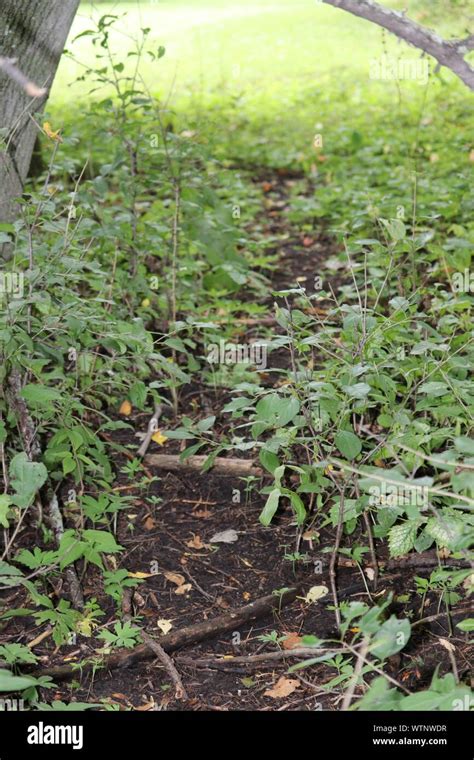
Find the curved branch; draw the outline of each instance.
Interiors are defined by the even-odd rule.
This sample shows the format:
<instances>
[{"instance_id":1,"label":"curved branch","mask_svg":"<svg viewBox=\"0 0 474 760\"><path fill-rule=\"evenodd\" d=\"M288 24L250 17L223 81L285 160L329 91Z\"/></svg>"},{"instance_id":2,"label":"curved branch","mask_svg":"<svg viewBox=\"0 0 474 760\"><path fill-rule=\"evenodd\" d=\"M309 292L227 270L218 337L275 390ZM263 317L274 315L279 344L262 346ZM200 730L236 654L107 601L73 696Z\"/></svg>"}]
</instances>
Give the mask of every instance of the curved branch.
<instances>
[{"instance_id":1,"label":"curved branch","mask_svg":"<svg viewBox=\"0 0 474 760\"><path fill-rule=\"evenodd\" d=\"M437 60L439 64L448 68L472 90L474 90L474 69L462 56L474 48L474 34L463 40L449 41L445 40L435 33L410 19L400 12L388 9L371 0L323 0L324 3L340 8L357 16L370 21L386 29L408 43L422 50Z\"/></svg>"}]
</instances>

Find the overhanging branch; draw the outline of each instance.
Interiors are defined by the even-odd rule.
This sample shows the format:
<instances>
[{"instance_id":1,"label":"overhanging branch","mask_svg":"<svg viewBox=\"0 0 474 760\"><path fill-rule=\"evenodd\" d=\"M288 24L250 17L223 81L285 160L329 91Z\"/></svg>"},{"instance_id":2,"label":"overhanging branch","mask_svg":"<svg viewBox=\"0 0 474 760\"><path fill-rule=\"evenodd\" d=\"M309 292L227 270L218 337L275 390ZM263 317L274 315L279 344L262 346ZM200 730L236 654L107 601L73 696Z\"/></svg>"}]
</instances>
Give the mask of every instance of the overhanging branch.
<instances>
[{"instance_id":1,"label":"overhanging branch","mask_svg":"<svg viewBox=\"0 0 474 760\"><path fill-rule=\"evenodd\" d=\"M388 9L371 0L323 0L325 3L344 10L381 26L405 41L430 55L437 60L439 64L448 68L460 78L469 89L474 90L474 68L462 57L468 52L474 48L474 34L463 40L447 41L435 33L410 19L400 12Z\"/></svg>"}]
</instances>

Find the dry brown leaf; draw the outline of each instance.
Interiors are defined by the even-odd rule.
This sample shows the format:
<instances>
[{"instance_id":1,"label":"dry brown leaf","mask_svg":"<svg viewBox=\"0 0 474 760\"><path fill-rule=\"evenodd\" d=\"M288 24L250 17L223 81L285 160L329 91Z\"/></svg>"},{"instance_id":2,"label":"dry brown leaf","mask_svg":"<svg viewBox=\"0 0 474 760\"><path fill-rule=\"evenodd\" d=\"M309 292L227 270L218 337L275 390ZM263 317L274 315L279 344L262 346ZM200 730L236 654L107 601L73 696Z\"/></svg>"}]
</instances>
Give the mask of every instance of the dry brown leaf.
<instances>
[{"instance_id":1,"label":"dry brown leaf","mask_svg":"<svg viewBox=\"0 0 474 760\"><path fill-rule=\"evenodd\" d=\"M288 696L292 693L301 685L299 681L295 679L289 679L283 676L282 676L274 686L273 688L268 690L264 692L264 696L267 696L272 698L277 699L283 698Z\"/></svg>"},{"instance_id":2,"label":"dry brown leaf","mask_svg":"<svg viewBox=\"0 0 474 760\"><path fill-rule=\"evenodd\" d=\"M153 698L152 698L150 702L144 704L134 708L135 710L140 711L147 711L154 710L155 706L155 702Z\"/></svg>"},{"instance_id":3,"label":"dry brown leaf","mask_svg":"<svg viewBox=\"0 0 474 760\"><path fill-rule=\"evenodd\" d=\"M282 642L282 646L284 650L289 650L297 648L302 645L302 639L297 633L293 632L286 635Z\"/></svg>"},{"instance_id":4,"label":"dry brown leaf","mask_svg":"<svg viewBox=\"0 0 474 760\"><path fill-rule=\"evenodd\" d=\"M208 545L204 543L199 535L193 535L193 538L186 542L186 546L197 550L208 548Z\"/></svg>"},{"instance_id":5,"label":"dry brown leaf","mask_svg":"<svg viewBox=\"0 0 474 760\"><path fill-rule=\"evenodd\" d=\"M244 600L246 601L250 601L251 597L251 594L249 592L245 591L242 595Z\"/></svg>"},{"instance_id":6,"label":"dry brown leaf","mask_svg":"<svg viewBox=\"0 0 474 760\"><path fill-rule=\"evenodd\" d=\"M455 646L448 640L444 638L439 638L438 640L441 645L442 646L448 651L455 652L456 650Z\"/></svg>"},{"instance_id":7,"label":"dry brown leaf","mask_svg":"<svg viewBox=\"0 0 474 760\"><path fill-rule=\"evenodd\" d=\"M150 515L149 517L147 517L144 523L144 528L149 531L153 530L156 526L156 524L154 520Z\"/></svg>"},{"instance_id":8,"label":"dry brown leaf","mask_svg":"<svg viewBox=\"0 0 474 760\"><path fill-rule=\"evenodd\" d=\"M185 577L182 575L178 573L170 572L165 572L164 575L166 579L175 584L179 587L183 585L185 582Z\"/></svg>"},{"instance_id":9,"label":"dry brown leaf","mask_svg":"<svg viewBox=\"0 0 474 760\"><path fill-rule=\"evenodd\" d=\"M175 590L175 594L180 595L186 594L186 593L192 589L192 585L189 583L178 586Z\"/></svg>"}]
</instances>

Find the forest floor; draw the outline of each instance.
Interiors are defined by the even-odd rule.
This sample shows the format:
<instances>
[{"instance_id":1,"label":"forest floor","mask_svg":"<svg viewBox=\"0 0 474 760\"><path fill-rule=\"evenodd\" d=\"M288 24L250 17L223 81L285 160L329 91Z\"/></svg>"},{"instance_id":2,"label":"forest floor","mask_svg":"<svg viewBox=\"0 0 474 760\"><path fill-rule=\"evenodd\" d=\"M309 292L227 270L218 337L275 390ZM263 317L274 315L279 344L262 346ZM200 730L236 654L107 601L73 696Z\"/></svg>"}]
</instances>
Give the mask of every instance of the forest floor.
<instances>
[{"instance_id":1,"label":"forest floor","mask_svg":"<svg viewBox=\"0 0 474 760\"><path fill-rule=\"evenodd\" d=\"M167 472L147 466L156 478L146 491L134 486L120 473L113 489L131 497L128 510L119 513L116 538L124 550L119 563L143 581L128 598L132 613L140 616L144 629L153 637L216 617L303 579L308 589L313 585L330 587L329 559L335 538L334 527L323 528L314 548L309 524L302 539L290 507L279 511L270 530L259 523L258 517L264 502L257 489L247 488L242 478L188 471ZM331 664L324 663L287 675L291 659L232 663L230 658L291 651L305 634L327 639L338 639L334 612L327 600L308 604L303 596L277 612L172 654L189 698L177 700L167 670L154 658L123 669L98 669L93 677L58 685L54 692L54 699L102 702L118 709L151 710L340 710L341 692L335 688L347 662L342 654ZM340 561L336 583L340 599L358 601L394 593L391 610L413 620L437 615L437 619L414 628L408 648L390 660L387 672L410 691L428 686L436 665L444 672L451 668L451 653L445 643L457 618L455 604L448 620L437 595L428 593L421 610L421 597L415 590L415 576L427 577L439 560L432 551L411 558L413 565L390 561L377 544L380 575L377 591L364 586L370 575L349 559ZM265 172L254 180L265 187L265 210L258 220L265 234L285 237L275 249L279 261L271 275L273 288L278 291L312 279L320 264L334 253L334 242L322 231L319 237L302 236L300 229L292 228L285 215L290 190L296 179L284 171ZM216 429L224 430L228 421L219 411L230 399L228 391L194 383L181 392L182 413L193 414L197 409L209 409L217 415ZM80 662L95 654L88 638L78 635L70 646L62 646L60 654L49 636L38 642L34 650L43 669L62 662ZM84 592L87 598L95 595L106 614L100 625L108 625L117 613L111 599L103 594L100 572L88 571ZM35 634L26 617L11 620L3 631L4 639L27 643ZM133 432L115 431L112 439L123 448L114 461L118 471L139 444ZM460 679L466 676L469 660L467 639L460 633L449 640L455 647ZM146 429L147 414L140 413L129 418L137 433ZM231 543L212 543L215 534L232 530L235 534ZM160 453L178 453L181 445L171 439L159 448ZM33 526L21 536L24 547L35 542ZM22 591L11 591L9 605L21 606ZM242 331L258 339L258 327L243 324ZM298 550L304 554L304 561L294 561L291 556ZM268 317L272 314L273 297L268 298ZM323 559L322 567L315 571L318 559ZM281 362L288 362L287 353L282 353ZM152 442L149 453L159 450Z\"/></svg>"}]
</instances>

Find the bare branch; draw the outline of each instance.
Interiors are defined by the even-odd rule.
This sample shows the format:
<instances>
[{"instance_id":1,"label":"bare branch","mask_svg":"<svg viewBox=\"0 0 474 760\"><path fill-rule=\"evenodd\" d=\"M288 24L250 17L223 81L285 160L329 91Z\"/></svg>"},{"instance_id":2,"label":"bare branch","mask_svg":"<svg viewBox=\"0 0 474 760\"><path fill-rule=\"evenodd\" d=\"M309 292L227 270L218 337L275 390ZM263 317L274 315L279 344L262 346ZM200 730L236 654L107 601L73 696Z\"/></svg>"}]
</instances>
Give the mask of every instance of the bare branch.
<instances>
[{"instance_id":1,"label":"bare branch","mask_svg":"<svg viewBox=\"0 0 474 760\"><path fill-rule=\"evenodd\" d=\"M468 62L464 60L463 55L474 48L474 34L463 40L449 41L445 40L435 33L408 18L401 12L388 9L371 0L323 0L325 3L352 13L352 14L370 21L386 29L400 38L435 58L439 64L448 68L460 78L470 89L474 91L474 69Z\"/></svg>"},{"instance_id":2,"label":"bare branch","mask_svg":"<svg viewBox=\"0 0 474 760\"><path fill-rule=\"evenodd\" d=\"M16 65L16 59L10 58L0 57L0 70L4 71L7 76L14 81L25 91L27 95L33 98L38 98L47 94L47 88L41 88L29 79Z\"/></svg>"}]
</instances>

